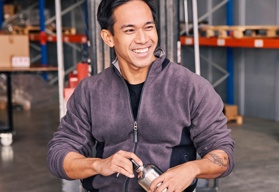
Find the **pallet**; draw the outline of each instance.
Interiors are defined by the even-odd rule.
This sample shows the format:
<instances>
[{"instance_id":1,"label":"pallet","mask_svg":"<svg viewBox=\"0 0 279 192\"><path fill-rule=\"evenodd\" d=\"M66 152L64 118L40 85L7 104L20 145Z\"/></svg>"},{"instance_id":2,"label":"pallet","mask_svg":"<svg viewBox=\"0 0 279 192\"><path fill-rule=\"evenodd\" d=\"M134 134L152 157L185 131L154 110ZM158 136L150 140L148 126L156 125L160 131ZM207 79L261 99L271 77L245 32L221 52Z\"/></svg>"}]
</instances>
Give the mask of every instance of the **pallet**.
<instances>
[{"instance_id":1,"label":"pallet","mask_svg":"<svg viewBox=\"0 0 279 192\"><path fill-rule=\"evenodd\" d=\"M200 28L200 36L209 38L212 37L226 38L229 37L237 38L252 37L271 38L279 37L279 26L204 26Z\"/></svg>"},{"instance_id":2,"label":"pallet","mask_svg":"<svg viewBox=\"0 0 279 192\"><path fill-rule=\"evenodd\" d=\"M224 38L228 37L229 26L211 26L210 25L201 27L200 28L199 30L200 36L209 38L212 37L217 37Z\"/></svg>"},{"instance_id":3,"label":"pallet","mask_svg":"<svg viewBox=\"0 0 279 192\"><path fill-rule=\"evenodd\" d=\"M35 34L40 33L40 26L20 26L15 25L12 29L12 34L24 34L22 35ZM66 27L62 27L62 34L69 35L75 35L76 33L76 29L74 28ZM46 29L47 30L52 31L50 32L56 33L56 28L51 26L47 26Z\"/></svg>"},{"instance_id":4,"label":"pallet","mask_svg":"<svg viewBox=\"0 0 279 192\"><path fill-rule=\"evenodd\" d=\"M227 118L227 123L237 122L236 123L236 124L241 125L243 122L243 118L242 116L238 114L238 107L239 106L235 105L224 104L224 107L223 112Z\"/></svg>"},{"instance_id":5,"label":"pallet","mask_svg":"<svg viewBox=\"0 0 279 192\"><path fill-rule=\"evenodd\" d=\"M231 35L235 38L252 37L259 37L270 38L279 37L279 26L231 26L230 29L232 32L233 33Z\"/></svg>"},{"instance_id":6,"label":"pallet","mask_svg":"<svg viewBox=\"0 0 279 192\"><path fill-rule=\"evenodd\" d=\"M234 122L238 125L242 125L243 123L243 116L238 115L236 116L227 116L227 123L231 123Z\"/></svg>"}]
</instances>

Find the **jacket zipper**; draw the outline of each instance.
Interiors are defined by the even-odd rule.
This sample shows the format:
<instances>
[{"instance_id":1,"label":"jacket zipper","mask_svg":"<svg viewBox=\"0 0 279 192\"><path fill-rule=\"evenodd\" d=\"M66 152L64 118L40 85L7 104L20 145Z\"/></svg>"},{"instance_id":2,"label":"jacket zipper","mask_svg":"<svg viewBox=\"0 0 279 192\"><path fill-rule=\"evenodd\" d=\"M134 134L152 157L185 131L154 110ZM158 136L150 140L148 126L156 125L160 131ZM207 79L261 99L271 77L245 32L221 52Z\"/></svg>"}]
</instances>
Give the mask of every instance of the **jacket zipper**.
<instances>
[{"instance_id":1,"label":"jacket zipper","mask_svg":"<svg viewBox=\"0 0 279 192\"><path fill-rule=\"evenodd\" d=\"M134 132L134 135L133 133L134 137L134 141L135 145L133 150L134 154L137 148L138 138L138 125L136 120L135 119L133 128ZM128 183L129 179L127 177L124 182L123 192L127 192Z\"/></svg>"},{"instance_id":2,"label":"jacket zipper","mask_svg":"<svg viewBox=\"0 0 279 192\"><path fill-rule=\"evenodd\" d=\"M134 122L133 124L133 128L134 134L133 133L134 139L134 141L135 145L133 150L134 154L137 148L138 138L138 125L137 121L133 116L132 110L131 108L131 104L129 90L127 85L123 77L118 70L117 70L119 74L120 78L121 76L122 81L125 85L127 92L128 90L129 106L130 110L131 114L130 112L132 118ZM122 192L127 192L128 180L129 182L128 178L126 178L123 185L123 189ZM139 104L140 106L140 103Z\"/></svg>"},{"instance_id":3,"label":"jacket zipper","mask_svg":"<svg viewBox=\"0 0 279 192\"><path fill-rule=\"evenodd\" d=\"M134 131L134 141L136 145L138 142L138 128L137 121L135 121L134 124L134 129L133 127ZM134 153L136 148L136 146L134 149Z\"/></svg>"},{"instance_id":4,"label":"jacket zipper","mask_svg":"<svg viewBox=\"0 0 279 192\"><path fill-rule=\"evenodd\" d=\"M138 136L138 125L137 120L133 116L132 110L131 108L131 104L129 90L127 85L123 77L120 73L116 67L116 69L117 71L122 80L126 87L126 89L128 92L129 104L131 115L133 118L132 118L134 121L133 129L134 131L134 143L135 143L133 151L135 154L136 148L137 150ZM153 65L151 65L148 72L147 77L143 86L141 93L140 100L139 104L138 111L139 112L142 99L142 97L145 85L148 78L148 75L150 70L152 66ZM128 178L126 178L124 182L123 192L127 192L128 180Z\"/></svg>"},{"instance_id":5,"label":"jacket zipper","mask_svg":"<svg viewBox=\"0 0 279 192\"><path fill-rule=\"evenodd\" d=\"M135 153L137 148L138 140L138 126L137 117L136 118L135 120L134 118L134 123L133 128L134 132L133 136L134 134L134 143L135 143L133 151ZM146 79L142 89L140 99L138 110L138 111L137 115L138 116L140 109L142 98L143 93L144 89L147 79L146 77ZM123 192L127 192L128 182L129 181L127 177L124 183L124 185ZM132 116L133 118L132 109L131 111ZM129 99L130 107L131 105L130 101ZM127 89L128 91L128 88L126 84ZM124 82L125 84L127 83L125 82ZM130 99L130 94L129 97ZM147 76L148 78L148 75Z\"/></svg>"}]
</instances>

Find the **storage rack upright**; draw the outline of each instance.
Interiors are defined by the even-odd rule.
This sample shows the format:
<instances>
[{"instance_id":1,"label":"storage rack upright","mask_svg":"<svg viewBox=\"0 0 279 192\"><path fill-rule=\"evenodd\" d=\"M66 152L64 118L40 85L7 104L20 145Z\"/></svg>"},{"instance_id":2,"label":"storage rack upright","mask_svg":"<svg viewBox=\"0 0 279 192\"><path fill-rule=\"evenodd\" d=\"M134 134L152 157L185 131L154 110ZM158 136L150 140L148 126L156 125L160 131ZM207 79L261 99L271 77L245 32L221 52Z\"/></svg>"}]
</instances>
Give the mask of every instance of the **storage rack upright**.
<instances>
[{"instance_id":1,"label":"storage rack upright","mask_svg":"<svg viewBox=\"0 0 279 192\"><path fill-rule=\"evenodd\" d=\"M239 77L238 82L239 80L238 101L240 114L244 114L246 109L245 108L245 100L244 96L245 88L244 80L245 78L243 73L234 74L234 68L236 67L234 63L234 53L235 48L244 48L239 51L241 54L237 61L238 61L237 66L238 67L244 70L245 61L244 49L261 49L274 50L279 48L278 29L277 32L277 37L258 37L260 36L252 37L234 38L230 36L226 38L220 37L199 37L199 46L206 47L222 47L228 50L227 53L227 87L227 95L226 102L229 104L235 104L235 87L234 82L236 81L233 76L238 75ZM239 1L237 3L233 0L225 0L222 2L226 2L227 26L234 26L235 24L232 18L238 18L238 25L245 27L246 21L245 14L248 7L247 0ZM189 35L183 35L180 37L181 45L188 46L194 46L194 37ZM276 23L274 26L279 26L279 1L276 1L274 6L276 18ZM275 102L275 120L279 121L279 102ZM279 88L278 83L275 83L275 98L278 98L279 92ZM234 15L234 6L238 7L239 14L238 17ZM209 0L206 2L210 2L213 0ZM267 2L260 2L263 3L269 3Z\"/></svg>"},{"instance_id":2,"label":"storage rack upright","mask_svg":"<svg viewBox=\"0 0 279 192\"><path fill-rule=\"evenodd\" d=\"M56 68L50 68L47 57L47 42L57 42L57 44L61 43L58 47L58 56L59 60L58 65L58 77L50 80L50 84L60 79L59 84L59 97L63 98L64 79L64 75L65 77L63 58L61 63L60 60L63 56L63 52L60 52L63 42L78 50L78 51L82 51L72 43L76 43L87 44L87 36L83 34L66 35L62 35L61 31L62 31L61 21L61 17L65 14L69 12L79 6L85 3L85 0L81 0L62 11L57 12L55 16L45 21L44 13L45 5L45 0L39 0L28 7L27 10L33 9L39 5L40 23L40 34L28 34L30 42L40 42L41 47L39 48L35 45L31 44L35 49L40 50L41 54L31 59L31 63L41 58L41 63L42 68L38 69L25 69L27 71L37 71L43 72L43 76L46 80L47 77L45 71L55 71ZM0 130L0 133L6 134L7 132L10 136L10 132L14 132L13 126L12 111L8 110L8 118L8 129L5 128L4 132ZM55 20L58 19L58 23L56 28L57 34L56 35L46 30L46 25ZM0 21L1 27L4 22L3 17L3 0L0 0ZM7 86L7 92L8 98L12 98L12 90L10 90L11 86ZM64 104L62 99L60 105L60 110L63 115ZM7 75L7 84L11 84L10 75ZM61 6L61 2L56 0L56 7ZM9 110L12 106L11 101L8 102ZM67 70L66 74L73 69L72 68ZM12 19L18 17L18 15L14 15ZM19 69L20 72L24 72L24 69ZM7 73L11 73L8 70Z\"/></svg>"}]
</instances>

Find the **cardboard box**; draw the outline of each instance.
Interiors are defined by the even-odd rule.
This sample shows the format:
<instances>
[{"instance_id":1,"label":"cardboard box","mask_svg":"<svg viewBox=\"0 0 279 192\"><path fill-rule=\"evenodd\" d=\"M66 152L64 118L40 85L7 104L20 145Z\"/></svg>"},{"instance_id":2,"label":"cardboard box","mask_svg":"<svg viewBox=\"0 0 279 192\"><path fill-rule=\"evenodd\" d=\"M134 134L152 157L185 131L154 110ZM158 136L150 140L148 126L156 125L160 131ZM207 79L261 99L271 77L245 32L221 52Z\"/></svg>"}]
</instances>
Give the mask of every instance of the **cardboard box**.
<instances>
[{"instance_id":1,"label":"cardboard box","mask_svg":"<svg viewBox=\"0 0 279 192\"><path fill-rule=\"evenodd\" d=\"M237 105L226 105L228 104L224 105L224 113L226 117L231 117L239 115L238 114L238 109Z\"/></svg>"},{"instance_id":2,"label":"cardboard box","mask_svg":"<svg viewBox=\"0 0 279 192\"><path fill-rule=\"evenodd\" d=\"M4 19L6 20L13 16L13 14L14 16L16 12L15 7L14 5L10 4L4 4L3 7Z\"/></svg>"},{"instance_id":3,"label":"cardboard box","mask_svg":"<svg viewBox=\"0 0 279 192\"><path fill-rule=\"evenodd\" d=\"M27 57L30 58L29 41L29 37L26 35L6 35L2 34L4 35L0 35L0 67L12 67L12 59L16 57L25 58Z\"/></svg>"}]
</instances>

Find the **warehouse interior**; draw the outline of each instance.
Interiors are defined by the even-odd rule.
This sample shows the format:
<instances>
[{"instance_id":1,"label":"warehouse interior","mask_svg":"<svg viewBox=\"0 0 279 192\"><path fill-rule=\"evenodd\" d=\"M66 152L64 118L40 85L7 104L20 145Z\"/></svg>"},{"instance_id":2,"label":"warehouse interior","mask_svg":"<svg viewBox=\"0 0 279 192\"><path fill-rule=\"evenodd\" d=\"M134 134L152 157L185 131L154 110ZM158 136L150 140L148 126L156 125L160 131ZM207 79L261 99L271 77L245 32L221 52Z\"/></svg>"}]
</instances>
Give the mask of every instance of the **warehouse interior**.
<instances>
[{"instance_id":1,"label":"warehouse interior","mask_svg":"<svg viewBox=\"0 0 279 192\"><path fill-rule=\"evenodd\" d=\"M168 58L186 67L205 78L210 82L225 104L224 112L228 119L227 125L235 142L235 168L229 176L223 178L211 180L200 180L196 192L243 192L273 192L279 189L279 152L279 75L279 0L177 0L162 0L156 1L158 10L158 24L159 44L166 50ZM70 181L62 180L55 177L49 172L46 161L47 151L47 145L65 112L66 101L81 78L96 74L109 67L114 57L113 51L104 45L99 35L100 28L96 20L96 9L101 0L28 0L24 1L16 0L0 0L0 133L1 137L0 152L0 191L45 192L59 191L64 192L84 192L78 180ZM10 38L17 38L14 46L9 45ZM13 61L10 55L17 56L15 52L21 52Z\"/></svg>"}]
</instances>

